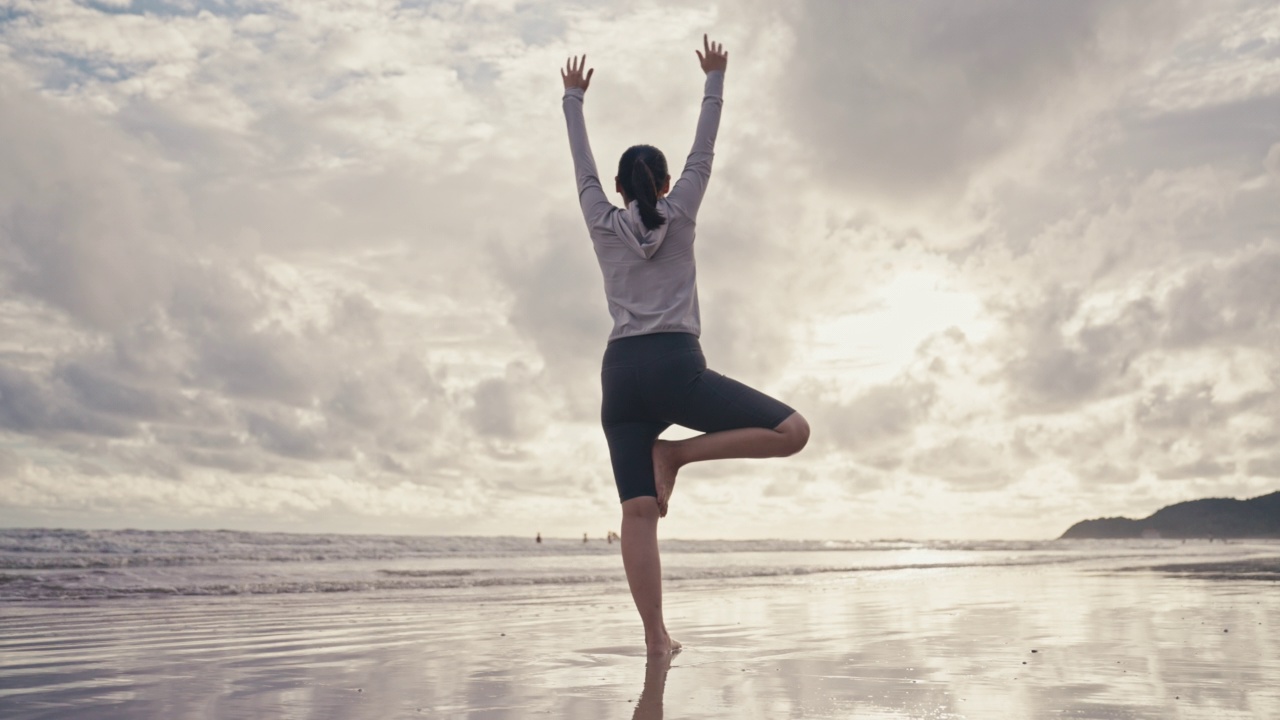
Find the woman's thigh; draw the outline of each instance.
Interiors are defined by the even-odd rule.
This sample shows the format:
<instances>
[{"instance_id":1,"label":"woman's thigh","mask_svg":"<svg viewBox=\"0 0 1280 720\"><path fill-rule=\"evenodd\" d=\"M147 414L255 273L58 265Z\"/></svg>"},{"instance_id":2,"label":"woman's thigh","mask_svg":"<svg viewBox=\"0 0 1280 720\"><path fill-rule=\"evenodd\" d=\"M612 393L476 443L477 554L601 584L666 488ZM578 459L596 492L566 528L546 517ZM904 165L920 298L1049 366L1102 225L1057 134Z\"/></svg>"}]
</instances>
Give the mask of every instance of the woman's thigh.
<instances>
[{"instance_id":1,"label":"woman's thigh","mask_svg":"<svg viewBox=\"0 0 1280 720\"><path fill-rule=\"evenodd\" d=\"M645 378L659 389L650 396L655 415L662 420L702 432L713 432L750 427L775 428L794 412L791 407L745 384L707 368L702 354L696 351L654 370L659 377Z\"/></svg>"},{"instance_id":2,"label":"woman's thigh","mask_svg":"<svg viewBox=\"0 0 1280 720\"><path fill-rule=\"evenodd\" d=\"M656 490L652 454L654 444L658 437L668 426L666 422L648 421L634 421L605 425L604 430L607 439L613 473L620 500L624 502L635 497L656 496Z\"/></svg>"},{"instance_id":3,"label":"woman's thigh","mask_svg":"<svg viewBox=\"0 0 1280 720\"><path fill-rule=\"evenodd\" d=\"M652 457L654 441L670 425L654 415L652 409L646 399L649 393L637 368L632 365L605 366L601 373L602 390L601 421L608 445L614 477L620 500L624 502L636 497L656 495Z\"/></svg>"}]
</instances>

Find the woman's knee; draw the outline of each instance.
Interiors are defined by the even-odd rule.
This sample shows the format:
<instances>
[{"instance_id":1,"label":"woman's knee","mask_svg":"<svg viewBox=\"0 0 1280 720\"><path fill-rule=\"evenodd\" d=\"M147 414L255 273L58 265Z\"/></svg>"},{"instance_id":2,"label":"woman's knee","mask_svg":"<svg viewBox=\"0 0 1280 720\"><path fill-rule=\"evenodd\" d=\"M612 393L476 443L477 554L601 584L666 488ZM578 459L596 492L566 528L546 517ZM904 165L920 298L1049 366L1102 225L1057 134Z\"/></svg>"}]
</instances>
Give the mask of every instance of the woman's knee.
<instances>
[{"instance_id":1,"label":"woman's knee","mask_svg":"<svg viewBox=\"0 0 1280 720\"><path fill-rule=\"evenodd\" d=\"M660 517L660 513L656 497L650 496L642 496L629 499L621 503L623 519L635 519L656 520Z\"/></svg>"},{"instance_id":2,"label":"woman's knee","mask_svg":"<svg viewBox=\"0 0 1280 720\"><path fill-rule=\"evenodd\" d=\"M810 437L810 428L805 418L799 412L794 412L775 429L784 435L786 442L784 455L788 456L797 453L805 447Z\"/></svg>"}]
</instances>

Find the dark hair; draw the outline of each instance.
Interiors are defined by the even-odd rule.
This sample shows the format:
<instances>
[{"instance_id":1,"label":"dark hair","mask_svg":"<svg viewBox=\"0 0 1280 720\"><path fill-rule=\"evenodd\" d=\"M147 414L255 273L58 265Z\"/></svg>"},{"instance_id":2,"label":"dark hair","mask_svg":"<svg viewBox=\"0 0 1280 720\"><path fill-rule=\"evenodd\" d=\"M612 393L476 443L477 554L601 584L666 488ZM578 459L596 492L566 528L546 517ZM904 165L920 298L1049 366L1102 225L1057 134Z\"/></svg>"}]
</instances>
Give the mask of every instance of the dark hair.
<instances>
[{"instance_id":1,"label":"dark hair","mask_svg":"<svg viewBox=\"0 0 1280 720\"><path fill-rule=\"evenodd\" d=\"M624 152L619 162L617 177L626 198L637 202L642 220L646 228L650 230L656 229L665 223L665 218L657 211L657 183L660 178L664 183L669 176L665 157L661 151L651 145L637 145L629 148Z\"/></svg>"}]
</instances>

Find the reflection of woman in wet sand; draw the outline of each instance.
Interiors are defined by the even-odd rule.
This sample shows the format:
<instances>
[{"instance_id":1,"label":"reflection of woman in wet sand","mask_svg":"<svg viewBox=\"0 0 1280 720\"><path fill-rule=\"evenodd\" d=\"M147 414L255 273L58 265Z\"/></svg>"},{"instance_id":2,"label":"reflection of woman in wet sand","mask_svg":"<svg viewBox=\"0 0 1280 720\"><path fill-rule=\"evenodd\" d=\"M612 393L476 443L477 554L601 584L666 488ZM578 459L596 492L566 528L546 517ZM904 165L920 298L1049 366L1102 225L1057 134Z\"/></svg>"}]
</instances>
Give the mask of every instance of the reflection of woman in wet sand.
<instances>
[{"instance_id":1,"label":"reflection of woman in wet sand","mask_svg":"<svg viewBox=\"0 0 1280 720\"><path fill-rule=\"evenodd\" d=\"M609 308L614 322L602 366L602 417L623 512L621 535L623 561L631 591L644 625L646 644L650 655L667 655L681 647L666 631L662 613L661 574L656 532L659 518L665 516L679 469L686 464L712 459L780 457L796 453L806 444L810 430L803 417L785 404L707 368L698 340L700 325L694 255L695 219L709 180L721 107L727 52L704 36L704 50L696 53L707 79L693 147L680 177L672 188L664 154L650 145L636 145L623 152L614 185L626 209L611 205L599 180L585 125L582 104L594 70L585 70L585 56L569 60L561 73L565 90L563 101L581 206L603 275ZM674 423L705 433L683 441L659 441L657 436Z\"/></svg>"},{"instance_id":2,"label":"reflection of woman in wet sand","mask_svg":"<svg viewBox=\"0 0 1280 720\"><path fill-rule=\"evenodd\" d=\"M647 665L644 686L634 709L632 720L663 720L664 712L664 696L666 679L671 663L671 654L651 658Z\"/></svg>"}]
</instances>

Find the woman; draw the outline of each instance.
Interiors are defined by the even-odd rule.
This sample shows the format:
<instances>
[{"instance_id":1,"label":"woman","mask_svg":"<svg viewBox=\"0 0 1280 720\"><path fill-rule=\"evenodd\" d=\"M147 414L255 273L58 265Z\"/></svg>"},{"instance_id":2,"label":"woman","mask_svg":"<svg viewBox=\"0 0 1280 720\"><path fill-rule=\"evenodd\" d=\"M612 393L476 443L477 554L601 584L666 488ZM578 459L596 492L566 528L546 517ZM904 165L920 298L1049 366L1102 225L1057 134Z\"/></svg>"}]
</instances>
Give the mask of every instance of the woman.
<instances>
[{"instance_id":1,"label":"woman","mask_svg":"<svg viewBox=\"0 0 1280 720\"><path fill-rule=\"evenodd\" d=\"M585 70L585 57L569 59L561 73L565 90L563 101L581 206L601 269L614 326L604 356L602 374L602 418L623 513L621 539L624 566L633 598L643 621L649 655L670 655L681 647L666 631L662 613L661 576L656 530L659 518L666 515L679 468L689 463L715 459L780 457L796 453L806 445L810 430L803 416L779 401L706 368L698 340L700 327L693 245L697 212L709 181L728 53L704 36L704 52L695 51L707 79L693 147L680 178L672 188L664 155L654 147L639 144L622 153L615 185L625 208L618 208L609 203L598 177L585 126L582 104L594 70ZM674 423L706 434L676 442L658 440L658 435Z\"/></svg>"}]
</instances>

